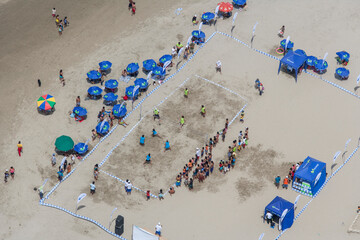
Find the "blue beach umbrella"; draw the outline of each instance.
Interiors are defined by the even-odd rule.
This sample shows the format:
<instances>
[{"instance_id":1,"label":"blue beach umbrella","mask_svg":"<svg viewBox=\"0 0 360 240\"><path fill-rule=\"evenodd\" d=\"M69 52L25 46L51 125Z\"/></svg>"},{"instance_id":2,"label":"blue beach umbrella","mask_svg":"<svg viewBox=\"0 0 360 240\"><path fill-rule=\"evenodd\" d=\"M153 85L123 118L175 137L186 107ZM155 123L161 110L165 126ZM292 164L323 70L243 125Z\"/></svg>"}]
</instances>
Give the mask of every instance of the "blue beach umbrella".
<instances>
[{"instance_id":1,"label":"blue beach umbrella","mask_svg":"<svg viewBox=\"0 0 360 240\"><path fill-rule=\"evenodd\" d=\"M344 60L348 61L350 57L350 54L349 53L345 51L340 51L342 52L336 52L336 53L342 61L343 60Z\"/></svg>"},{"instance_id":2,"label":"blue beach umbrella","mask_svg":"<svg viewBox=\"0 0 360 240\"><path fill-rule=\"evenodd\" d=\"M150 71L157 66L155 60L151 59L150 59L143 61L143 68L148 71Z\"/></svg>"},{"instance_id":3,"label":"blue beach umbrella","mask_svg":"<svg viewBox=\"0 0 360 240\"><path fill-rule=\"evenodd\" d=\"M114 89L118 87L118 81L114 79L109 79L111 80L107 80L105 83L105 87L109 89Z\"/></svg>"},{"instance_id":4,"label":"blue beach umbrella","mask_svg":"<svg viewBox=\"0 0 360 240\"><path fill-rule=\"evenodd\" d=\"M246 0L233 0L234 4L238 5L242 5L246 4Z\"/></svg>"},{"instance_id":5,"label":"blue beach umbrella","mask_svg":"<svg viewBox=\"0 0 360 240\"><path fill-rule=\"evenodd\" d=\"M103 61L99 63L99 66L101 70L107 70L111 68L112 64L111 62L107 61Z\"/></svg>"},{"instance_id":6,"label":"blue beach umbrella","mask_svg":"<svg viewBox=\"0 0 360 240\"><path fill-rule=\"evenodd\" d=\"M210 21L210 20L214 19L215 15L215 14L211 12L207 12L202 15L202 20Z\"/></svg>"},{"instance_id":7,"label":"blue beach umbrella","mask_svg":"<svg viewBox=\"0 0 360 240\"><path fill-rule=\"evenodd\" d=\"M327 69L328 65L327 62L322 59L320 59L316 61L315 67L316 69L321 71Z\"/></svg>"},{"instance_id":8,"label":"blue beach umbrella","mask_svg":"<svg viewBox=\"0 0 360 240\"><path fill-rule=\"evenodd\" d=\"M96 127L96 132L101 134L105 134L109 131L110 127L110 124L106 121L102 121L104 122L99 122L97 126Z\"/></svg>"},{"instance_id":9,"label":"blue beach umbrella","mask_svg":"<svg viewBox=\"0 0 360 240\"><path fill-rule=\"evenodd\" d=\"M162 67L155 67L152 72L153 75L164 76L166 72Z\"/></svg>"},{"instance_id":10,"label":"blue beach umbrella","mask_svg":"<svg viewBox=\"0 0 360 240\"><path fill-rule=\"evenodd\" d=\"M205 38L205 36L206 36L204 32L198 30L194 30L192 33L192 37L193 36L197 38Z\"/></svg>"},{"instance_id":11,"label":"blue beach umbrella","mask_svg":"<svg viewBox=\"0 0 360 240\"><path fill-rule=\"evenodd\" d=\"M300 49L298 49L294 51L296 53L300 55L302 55L307 56L304 50Z\"/></svg>"},{"instance_id":12,"label":"blue beach umbrella","mask_svg":"<svg viewBox=\"0 0 360 240\"><path fill-rule=\"evenodd\" d=\"M292 49L294 47L294 43L291 41L290 40L287 46L287 49ZM283 39L280 43L280 47L281 45L284 49L285 48L286 40L287 39Z\"/></svg>"},{"instance_id":13,"label":"blue beach umbrella","mask_svg":"<svg viewBox=\"0 0 360 240\"><path fill-rule=\"evenodd\" d=\"M112 102L117 100L118 99L118 95L113 94L115 93L109 92L111 93L107 93L106 96L105 94L103 98L107 101Z\"/></svg>"},{"instance_id":14,"label":"blue beach umbrella","mask_svg":"<svg viewBox=\"0 0 360 240\"><path fill-rule=\"evenodd\" d=\"M94 80L101 79L101 73L95 70L93 70L87 73L87 78L88 76L89 80Z\"/></svg>"},{"instance_id":15,"label":"blue beach umbrella","mask_svg":"<svg viewBox=\"0 0 360 240\"><path fill-rule=\"evenodd\" d=\"M88 93L93 96L96 96L101 95L102 91L103 91L100 87L94 86L93 86L88 89Z\"/></svg>"},{"instance_id":16,"label":"blue beach umbrella","mask_svg":"<svg viewBox=\"0 0 360 240\"><path fill-rule=\"evenodd\" d=\"M348 69L341 67L339 68L337 68L335 72L339 77L344 78L348 77L350 72L349 71Z\"/></svg>"},{"instance_id":17,"label":"blue beach umbrella","mask_svg":"<svg viewBox=\"0 0 360 240\"><path fill-rule=\"evenodd\" d=\"M82 154L86 153L88 149L88 145L84 143L79 143L74 146L74 151L78 153L78 154Z\"/></svg>"},{"instance_id":18,"label":"blue beach umbrella","mask_svg":"<svg viewBox=\"0 0 360 240\"><path fill-rule=\"evenodd\" d=\"M131 74L136 72L137 70L138 72L139 67L138 63L131 63L127 66L126 71Z\"/></svg>"},{"instance_id":19,"label":"blue beach umbrella","mask_svg":"<svg viewBox=\"0 0 360 240\"><path fill-rule=\"evenodd\" d=\"M123 104L121 107L121 104L118 104L114 106L112 110L113 111L113 115L116 117L124 117L126 115L127 111L126 107Z\"/></svg>"},{"instance_id":20,"label":"blue beach umbrella","mask_svg":"<svg viewBox=\"0 0 360 240\"><path fill-rule=\"evenodd\" d=\"M165 55L163 55L159 60L159 62L163 64L168 61L171 61L172 60L172 56L167 54ZM154 70L156 68L155 66Z\"/></svg>"},{"instance_id":21,"label":"blue beach umbrella","mask_svg":"<svg viewBox=\"0 0 360 240\"><path fill-rule=\"evenodd\" d=\"M132 98L134 96L136 98L138 96L139 92L139 88L137 89L136 90L134 95L134 88L136 86L130 86L128 87L127 87L125 91L125 95L129 98Z\"/></svg>"},{"instance_id":22,"label":"blue beach umbrella","mask_svg":"<svg viewBox=\"0 0 360 240\"><path fill-rule=\"evenodd\" d=\"M134 85L139 85L140 89L142 90L147 88L148 86L148 81L146 79L142 78L138 78L134 81Z\"/></svg>"},{"instance_id":23,"label":"blue beach umbrella","mask_svg":"<svg viewBox=\"0 0 360 240\"><path fill-rule=\"evenodd\" d=\"M86 116L87 114L87 110L85 108L81 107L74 107L73 112L77 115L81 117L82 116Z\"/></svg>"},{"instance_id":24,"label":"blue beach umbrella","mask_svg":"<svg viewBox=\"0 0 360 240\"><path fill-rule=\"evenodd\" d=\"M312 67L316 65L315 64L318 60L316 57L312 56L308 56L306 59L306 63L307 65Z\"/></svg>"}]
</instances>

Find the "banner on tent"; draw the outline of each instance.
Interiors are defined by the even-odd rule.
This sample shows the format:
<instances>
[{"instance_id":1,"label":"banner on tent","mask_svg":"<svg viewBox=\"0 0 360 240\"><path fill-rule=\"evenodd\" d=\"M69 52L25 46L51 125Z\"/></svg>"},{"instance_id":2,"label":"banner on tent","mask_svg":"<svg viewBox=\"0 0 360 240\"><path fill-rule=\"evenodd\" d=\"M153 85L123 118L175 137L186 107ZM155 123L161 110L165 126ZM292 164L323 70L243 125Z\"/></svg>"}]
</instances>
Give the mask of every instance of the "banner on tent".
<instances>
[{"instance_id":1,"label":"banner on tent","mask_svg":"<svg viewBox=\"0 0 360 240\"><path fill-rule=\"evenodd\" d=\"M132 240L159 240L159 237L145 230L140 228L140 227L133 225L133 229Z\"/></svg>"}]
</instances>

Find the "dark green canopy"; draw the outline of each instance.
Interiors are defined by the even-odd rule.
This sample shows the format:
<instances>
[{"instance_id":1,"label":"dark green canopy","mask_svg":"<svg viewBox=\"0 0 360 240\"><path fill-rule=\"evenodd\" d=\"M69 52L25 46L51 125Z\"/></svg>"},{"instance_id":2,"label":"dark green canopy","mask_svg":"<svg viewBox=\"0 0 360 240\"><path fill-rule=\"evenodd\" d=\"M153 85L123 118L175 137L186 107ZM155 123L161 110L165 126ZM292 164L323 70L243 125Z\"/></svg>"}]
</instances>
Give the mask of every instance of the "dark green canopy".
<instances>
[{"instance_id":1,"label":"dark green canopy","mask_svg":"<svg viewBox=\"0 0 360 240\"><path fill-rule=\"evenodd\" d=\"M63 135L59 137L58 137L55 142L55 147L60 151L66 152L73 149L74 145L74 141L68 136Z\"/></svg>"}]
</instances>

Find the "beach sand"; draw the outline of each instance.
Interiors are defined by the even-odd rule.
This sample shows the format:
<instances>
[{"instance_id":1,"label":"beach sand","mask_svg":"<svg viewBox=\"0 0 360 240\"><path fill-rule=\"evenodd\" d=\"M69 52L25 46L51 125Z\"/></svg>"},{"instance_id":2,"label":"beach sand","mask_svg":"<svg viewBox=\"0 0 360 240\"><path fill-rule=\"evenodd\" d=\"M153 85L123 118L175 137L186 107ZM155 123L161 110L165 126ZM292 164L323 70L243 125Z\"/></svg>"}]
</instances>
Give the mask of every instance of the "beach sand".
<instances>
[{"instance_id":1,"label":"beach sand","mask_svg":"<svg viewBox=\"0 0 360 240\"><path fill-rule=\"evenodd\" d=\"M130 239L133 224L152 231L157 222L162 222L164 239L233 239L238 238L255 239L264 231L266 239L274 239L279 232L268 227L261 218L265 206L277 195L293 202L298 194L291 190L277 190L273 185L274 176L280 175L283 179L291 165L311 156L327 163L327 172L331 174L330 167L335 151L343 151L345 142L351 137L347 157L358 144L359 99L317 78L301 73L296 84L294 78L282 72L277 76L278 62L258 53L223 35L216 34L178 74L145 100L141 111L148 112L186 79L190 79L184 86L190 86L190 109L195 123L187 123L183 130L179 132L177 111L184 107L181 103L183 88L177 91L159 108L163 115L164 136L171 138L172 151L158 154L164 163L144 167L142 163L148 148L154 146L162 152L164 141L150 142L140 154L132 154L133 149L138 147L139 135L143 132L149 135L154 122L148 115L114 152L102 169L122 179L130 178L134 185L155 194L172 184L177 174L195 151L205 132L211 136L244 105L244 100L227 95L195 76L200 76L222 85L242 95L247 101L245 123L241 124L237 118L230 127L225 141L214 148L215 166L226 154L228 145L237 137L239 131L249 127L249 147L240 153L234 170L223 176L216 170L202 185L196 182L191 192L183 187L176 189L175 195L166 197L164 201L153 199L147 202L144 194L134 191L130 197L124 193L123 184L101 172L95 195L86 197L77 213L92 218L107 227L112 209L118 207L114 215L123 215L125 219L125 238ZM59 210L39 206L38 195L33 189L49 178L45 188L46 193L57 183L56 171L62 157L57 155L57 167L51 167L50 157L54 150L55 139L61 135L70 135L76 142L86 142L96 124L96 116L103 106L102 101L85 101L87 87L92 86L85 81L87 71L98 68L97 63L106 59L113 63L112 71L106 79L118 78L128 63L152 58L156 60L164 54L168 54L178 41L185 43L194 28L190 22L192 15L215 10L217 1L149 1L137 2L137 13L132 17L127 9L127 1L94 2L80 1L35 1L12 0L0 5L0 45L1 99L3 103L0 108L2 143L1 172L13 165L16 170L16 179L0 185L0 239L85 238L114 239L110 235L91 223L77 219ZM232 35L249 44L253 25L258 22L253 47L273 55L281 39L276 34L281 25L286 25L285 37L290 35L296 49L301 47L307 54L322 58L327 51L328 71L323 77L351 91L355 87L360 50L357 45L358 30L353 23L360 19L356 12L360 3L354 0L336 1L249 1L247 10L239 12ZM359 234L348 234L347 230L354 218L359 196L354 187L359 182L356 177L358 152L328 184L284 235L283 239L357 239ZM112 149L139 119L139 108L125 121L131 125L126 128L119 126L86 161L80 162L72 176L61 184L46 202L74 211L77 197L82 192L88 193L94 164L101 162ZM349 80L340 82L333 77L336 67L335 52L345 50L351 53L349 68L351 72ZM56 97L56 112L48 116L39 115L36 109L36 99L46 92ZM88 112L88 119L78 124L67 115L79 94ZM51 13L53 6L61 16L68 16L70 25L59 38ZM215 30L230 34L231 19L224 20L218 19L216 26L202 26L208 38ZM202 120L198 113L204 101L209 113L197 136L191 134L198 127L195 122ZM265 94L260 97L253 86L257 77L265 86ZM20 139L25 149L22 157L17 156L16 145ZM58 69L63 69L66 83L62 88L58 79ZM296 213L309 201L309 197L301 196ZM222 61L222 74L215 73L216 60ZM119 82L119 96L129 84ZM335 12L348 13L340 19L334 16ZM173 12L179 7L183 8L179 16ZM39 77L43 83L40 89L36 84ZM166 156L173 164L166 166ZM90 143L90 147L96 146L97 140ZM173 66L168 75L177 70ZM193 96L192 92L205 90Z\"/></svg>"}]
</instances>

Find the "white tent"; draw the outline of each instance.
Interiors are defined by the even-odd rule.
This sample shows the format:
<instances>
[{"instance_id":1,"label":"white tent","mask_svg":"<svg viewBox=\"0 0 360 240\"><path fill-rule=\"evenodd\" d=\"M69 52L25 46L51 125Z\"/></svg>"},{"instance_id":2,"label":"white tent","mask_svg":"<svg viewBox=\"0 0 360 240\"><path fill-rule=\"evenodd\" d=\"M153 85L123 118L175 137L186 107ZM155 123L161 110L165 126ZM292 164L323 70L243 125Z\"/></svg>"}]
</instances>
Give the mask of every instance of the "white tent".
<instances>
[{"instance_id":1,"label":"white tent","mask_svg":"<svg viewBox=\"0 0 360 240\"><path fill-rule=\"evenodd\" d=\"M145 230L140 228L137 226L133 225L133 229L132 240L159 240L159 237Z\"/></svg>"}]
</instances>

